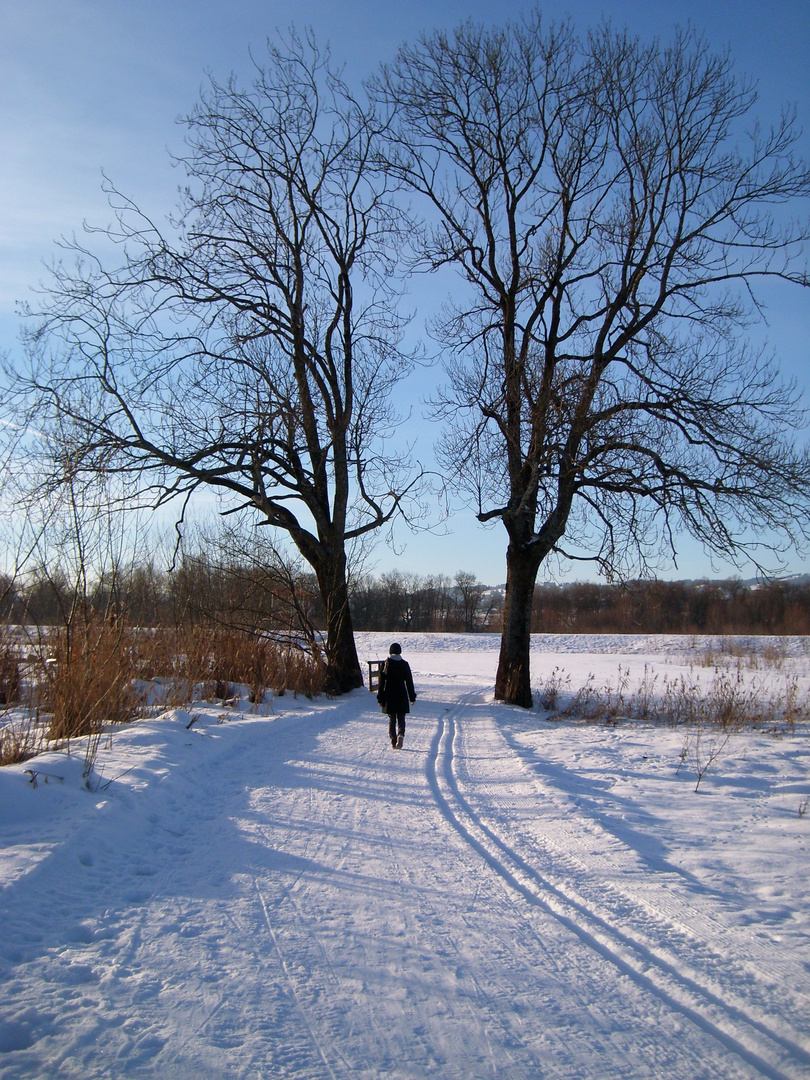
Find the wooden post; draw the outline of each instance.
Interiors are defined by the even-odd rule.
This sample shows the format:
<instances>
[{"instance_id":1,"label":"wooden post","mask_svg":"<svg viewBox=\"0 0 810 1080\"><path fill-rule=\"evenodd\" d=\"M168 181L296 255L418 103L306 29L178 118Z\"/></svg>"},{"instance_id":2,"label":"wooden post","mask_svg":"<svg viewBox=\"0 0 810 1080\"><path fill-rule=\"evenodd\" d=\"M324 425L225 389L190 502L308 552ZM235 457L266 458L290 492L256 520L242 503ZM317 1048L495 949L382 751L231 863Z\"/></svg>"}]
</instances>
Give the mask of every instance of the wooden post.
<instances>
[{"instance_id":1,"label":"wooden post","mask_svg":"<svg viewBox=\"0 0 810 1080\"><path fill-rule=\"evenodd\" d=\"M379 689L379 678L386 661L382 660L367 660L369 671L369 691L374 692Z\"/></svg>"}]
</instances>

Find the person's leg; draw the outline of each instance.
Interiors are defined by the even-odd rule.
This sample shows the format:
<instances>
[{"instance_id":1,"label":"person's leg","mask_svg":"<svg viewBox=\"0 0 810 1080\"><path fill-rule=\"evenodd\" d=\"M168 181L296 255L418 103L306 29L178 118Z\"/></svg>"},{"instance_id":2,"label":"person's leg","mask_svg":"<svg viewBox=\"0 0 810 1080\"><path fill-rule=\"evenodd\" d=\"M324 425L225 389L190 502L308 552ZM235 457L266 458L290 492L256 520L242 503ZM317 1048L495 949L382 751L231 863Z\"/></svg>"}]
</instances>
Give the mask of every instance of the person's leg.
<instances>
[{"instance_id":1,"label":"person's leg","mask_svg":"<svg viewBox=\"0 0 810 1080\"><path fill-rule=\"evenodd\" d=\"M397 718L395 713L389 713L389 736L392 746L396 747L397 735L396 724Z\"/></svg>"},{"instance_id":2,"label":"person's leg","mask_svg":"<svg viewBox=\"0 0 810 1080\"><path fill-rule=\"evenodd\" d=\"M406 724L404 712L397 715L398 734L397 743L397 748L401 749L403 744Z\"/></svg>"}]
</instances>

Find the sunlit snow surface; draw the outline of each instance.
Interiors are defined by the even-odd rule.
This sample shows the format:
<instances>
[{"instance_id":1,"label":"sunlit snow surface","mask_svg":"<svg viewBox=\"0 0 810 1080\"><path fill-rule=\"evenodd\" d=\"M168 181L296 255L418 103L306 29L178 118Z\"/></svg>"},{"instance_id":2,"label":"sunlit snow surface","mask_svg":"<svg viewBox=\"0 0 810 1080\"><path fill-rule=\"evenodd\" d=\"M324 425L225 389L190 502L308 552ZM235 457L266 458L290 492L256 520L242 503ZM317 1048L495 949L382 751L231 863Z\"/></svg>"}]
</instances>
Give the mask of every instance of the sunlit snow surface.
<instances>
[{"instance_id":1,"label":"sunlit snow surface","mask_svg":"<svg viewBox=\"0 0 810 1080\"><path fill-rule=\"evenodd\" d=\"M695 792L696 772L682 757L684 730L634 722L584 724L493 703L497 637L398 634L419 691L402 752L390 749L386 720L365 688L337 700L279 697L258 712L199 703L118 729L100 751L89 791L82 784L82 753L49 754L0 773L0 1077L313 1078L436 1078L440 1080L783 1077L810 1077L810 809L809 732L734 735ZM645 678L712 677L695 659L707 644L684 638L548 636L535 639L533 680L538 689L556 669L561 686L637 684ZM780 642L777 666L746 667L744 678L791 680L801 694L810 687L807 640ZM357 635L361 660L385 657L392 635Z\"/></svg>"}]
</instances>

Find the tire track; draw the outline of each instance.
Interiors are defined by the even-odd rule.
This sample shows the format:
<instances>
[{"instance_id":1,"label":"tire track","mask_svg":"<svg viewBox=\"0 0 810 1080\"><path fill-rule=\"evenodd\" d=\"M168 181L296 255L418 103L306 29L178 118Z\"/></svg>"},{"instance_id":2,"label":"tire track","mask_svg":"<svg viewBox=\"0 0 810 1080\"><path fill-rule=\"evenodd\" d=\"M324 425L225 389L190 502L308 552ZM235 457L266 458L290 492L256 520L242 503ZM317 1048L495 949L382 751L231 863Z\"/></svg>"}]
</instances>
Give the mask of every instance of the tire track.
<instances>
[{"instance_id":1,"label":"tire track","mask_svg":"<svg viewBox=\"0 0 810 1080\"><path fill-rule=\"evenodd\" d=\"M557 920L585 944L639 986L655 996L770 1080L798 1080L809 1073L810 1055L799 1043L799 1037L774 1030L783 1024L755 1017L742 1005L731 1002L638 937L622 927L561 884L555 884L536 869L475 812L460 789L454 765L458 717L467 702L465 697L440 718L431 744L426 768L429 785L445 819L480 857L517 895Z\"/></svg>"}]
</instances>

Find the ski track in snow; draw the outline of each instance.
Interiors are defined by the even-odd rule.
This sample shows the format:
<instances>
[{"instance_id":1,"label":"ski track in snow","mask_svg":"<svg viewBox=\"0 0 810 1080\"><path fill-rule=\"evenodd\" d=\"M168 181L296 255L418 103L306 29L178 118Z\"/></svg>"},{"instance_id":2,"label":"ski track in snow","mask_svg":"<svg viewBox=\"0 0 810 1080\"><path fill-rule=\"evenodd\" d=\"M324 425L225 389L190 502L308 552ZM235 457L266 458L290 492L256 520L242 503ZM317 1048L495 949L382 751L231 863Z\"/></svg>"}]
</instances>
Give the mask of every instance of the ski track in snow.
<instances>
[{"instance_id":1,"label":"ski track in snow","mask_svg":"<svg viewBox=\"0 0 810 1080\"><path fill-rule=\"evenodd\" d=\"M732 989L722 986L724 970L738 966L733 957L717 955L709 943L687 939L683 928L628 893L615 898L598 889L586 900L574 884L580 868L558 848L547 851L541 861L551 868L542 871L517 850L514 840L503 839L505 829L512 835L514 814L500 822L474 810L462 790L461 773L464 767L456 746L464 742L464 705L446 711L431 746L430 783L448 821L491 868L521 897L555 917L584 943L646 990L651 992L765 1076L779 1078L807 1075L810 1064L810 1039L780 1017L746 1006ZM770 1007L788 1011L794 1004L791 997L780 994L777 984L768 986L773 999ZM490 721L490 738L499 738ZM568 873L560 878L563 863ZM691 964L683 962L687 951ZM695 961L705 968L696 971Z\"/></svg>"},{"instance_id":2,"label":"ski track in snow","mask_svg":"<svg viewBox=\"0 0 810 1080\"><path fill-rule=\"evenodd\" d=\"M120 730L98 760L108 786L91 793L80 788L81 761L53 754L34 763L45 775L35 790L20 765L0 773L0 1069L1 1080L51 1076L192 1080L232 1077L302 1080L485 1080L632 1080L666 1075L667 1080L797 1079L810 1076L806 818L787 817L787 800L808 792L807 732L781 744L763 739L760 759L724 768L709 797L694 794L688 777L674 782L678 735L641 726L619 731L553 724L492 702L493 649L472 639L402 639L420 693L401 752L388 747L387 722L366 690L335 701L277 700L271 717L232 712L233 723L219 725L225 711L201 704L196 725L182 712ZM360 656L379 654L387 637L364 635ZM650 643L625 639L612 645L643 657ZM723 782L737 795L724 803ZM601 645L591 640L588 666Z\"/></svg>"}]
</instances>

